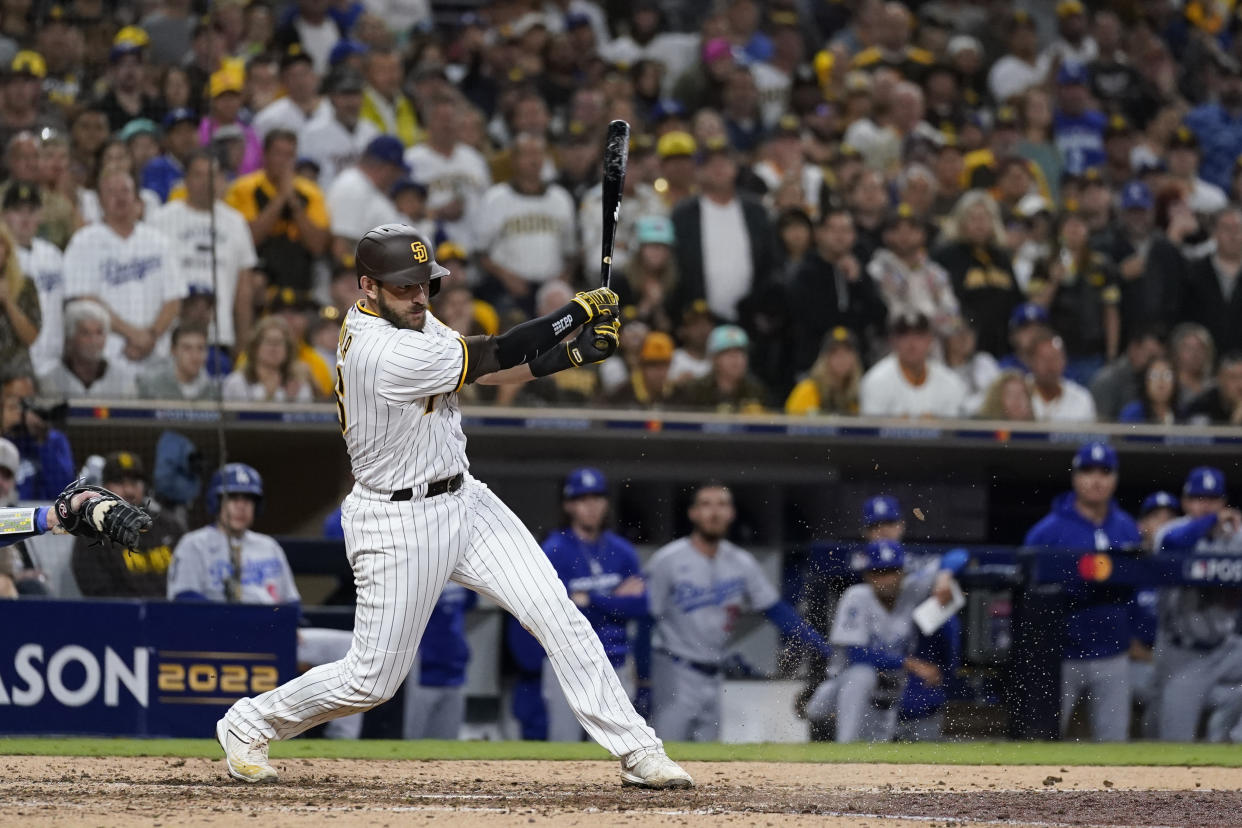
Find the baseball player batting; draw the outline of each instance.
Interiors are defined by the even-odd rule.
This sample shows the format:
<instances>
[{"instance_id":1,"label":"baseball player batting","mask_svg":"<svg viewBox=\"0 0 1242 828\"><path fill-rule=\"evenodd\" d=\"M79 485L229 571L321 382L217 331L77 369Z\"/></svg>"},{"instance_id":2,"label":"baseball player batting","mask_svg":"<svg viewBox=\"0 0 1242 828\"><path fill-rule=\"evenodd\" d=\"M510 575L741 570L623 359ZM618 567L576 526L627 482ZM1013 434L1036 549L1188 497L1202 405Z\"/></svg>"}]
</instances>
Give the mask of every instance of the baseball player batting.
<instances>
[{"instance_id":1,"label":"baseball player batting","mask_svg":"<svg viewBox=\"0 0 1242 828\"><path fill-rule=\"evenodd\" d=\"M511 613L538 638L580 723L592 738L620 759L622 783L646 788L689 788L693 779L666 755L661 741L634 711L589 623L571 600L548 559L523 524L488 487L470 474L457 394L466 383L518 383L610 357L617 349L619 326L616 294L604 288L582 293L550 315L530 320L501 335L462 337L432 316L428 306L448 272L435 262L430 241L410 226L390 223L370 230L357 244L356 264L364 297L347 313L338 342L335 391L339 418L356 483L341 507L346 549L359 589L352 647L344 660L314 668L271 692L237 701L216 726L231 776L247 782L272 781L278 775L267 759L269 740L290 738L323 722L375 707L392 697L410 670L428 618L445 584L451 580L486 596Z\"/></svg>"}]
</instances>

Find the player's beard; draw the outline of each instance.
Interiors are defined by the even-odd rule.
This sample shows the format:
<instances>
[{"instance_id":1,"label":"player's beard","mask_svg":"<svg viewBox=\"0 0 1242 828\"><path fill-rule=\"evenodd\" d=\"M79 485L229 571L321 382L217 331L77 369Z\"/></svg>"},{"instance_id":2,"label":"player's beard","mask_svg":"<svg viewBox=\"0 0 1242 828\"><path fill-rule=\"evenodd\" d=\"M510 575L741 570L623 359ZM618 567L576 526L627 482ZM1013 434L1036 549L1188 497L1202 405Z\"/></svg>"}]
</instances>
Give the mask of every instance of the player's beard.
<instances>
[{"instance_id":1,"label":"player's beard","mask_svg":"<svg viewBox=\"0 0 1242 828\"><path fill-rule=\"evenodd\" d=\"M426 318L425 311L425 306L419 305L412 306L410 313L420 310L424 312L423 317L416 323L409 319L403 317L385 301L383 290L381 289L377 292L376 299L377 309L381 317L398 329L421 331L424 327Z\"/></svg>"}]
</instances>

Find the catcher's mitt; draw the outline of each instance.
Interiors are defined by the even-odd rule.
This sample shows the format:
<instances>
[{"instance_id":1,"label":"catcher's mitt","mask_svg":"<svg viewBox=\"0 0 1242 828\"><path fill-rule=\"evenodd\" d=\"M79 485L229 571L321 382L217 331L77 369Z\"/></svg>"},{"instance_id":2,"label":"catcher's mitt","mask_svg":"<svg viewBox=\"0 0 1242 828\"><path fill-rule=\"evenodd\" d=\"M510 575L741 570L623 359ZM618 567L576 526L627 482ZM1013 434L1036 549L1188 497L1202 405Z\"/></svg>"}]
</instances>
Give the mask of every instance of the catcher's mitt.
<instances>
[{"instance_id":1,"label":"catcher's mitt","mask_svg":"<svg viewBox=\"0 0 1242 828\"><path fill-rule=\"evenodd\" d=\"M86 484L84 479L79 479L65 488L56 499L54 506L60 527L66 533L85 538L112 541L126 548L135 548L140 534L149 530L153 520L143 509L133 506L108 489ZM73 504L81 493L92 493L76 509Z\"/></svg>"}]
</instances>

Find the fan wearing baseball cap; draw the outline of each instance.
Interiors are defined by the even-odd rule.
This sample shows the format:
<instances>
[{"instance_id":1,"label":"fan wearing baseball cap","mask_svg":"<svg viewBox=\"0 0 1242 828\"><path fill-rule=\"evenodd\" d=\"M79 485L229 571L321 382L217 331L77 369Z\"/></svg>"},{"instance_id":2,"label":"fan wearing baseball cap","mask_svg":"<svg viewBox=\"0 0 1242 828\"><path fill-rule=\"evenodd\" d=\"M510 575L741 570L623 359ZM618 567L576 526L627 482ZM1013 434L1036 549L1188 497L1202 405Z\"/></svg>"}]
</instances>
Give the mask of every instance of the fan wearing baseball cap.
<instances>
[{"instance_id":1,"label":"fan wearing baseball cap","mask_svg":"<svg viewBox=\"0 0 1242 828\"><path fill-rule=\"evenodd\" d=\"M930 320L924 314L908 312L893 317L888 324L893 351L872 366L862 378L860 389L860 410L863 415L912 418L953 418L961 415L967 395L967 387L951 369L930 358L935 341Z\"/></svg>"},{"instance_id":2,"label":"fan wearing baseball cap","mask_svg":"<svg viewBox=\"0 0 1242 828\"><path fill-rule=\"evenodd\" d=\"M643 340L637 368L631 372L628 383L623 386L610 397L610 402L616 405L635 408L659 408L667 404L673 393L673 385L670 379L670 369L675 347L673 340L668 334L660 331L650 331Z\"/></svg>"},{"instance_id":3,"label":"fan wearing baseball cap","mask_svg":"<svg viewBox=\"0 0 1242 828\"><path fill-rule=\"evenodd\" d=\"M707 353L712 362L711 371L705 376L679 386L672 399L680 406L724 413L759 413L765 410L768 392L761 382L749 372L749 338L743 329L735 325L727 324L714 328L707 339Z\"/></svg>"},{"instance_id":4,"label":"fan wearing baseball cap","mask_svg":"<svg viewBox=\"0 0 1242 828\"><path fill-rule=\"evenodd\" d=\"M380 135L369 141L358 163L342 170L328 188L325 195L330 217L336 257L340 259L353 252L358 241L371 228L390 223L404 223L404 219L388 195L396 183L410 174L410 168L404 161L404 146L396 136Z\"/></svg>"},{"instance_id":5,"label":"fan wearing baseball cap","mask_svg":"<svg viewBox=\"0 0 1242 828\"><path fill-rule=\"evenodd\" d=\"M1236 671L1238 655L1232 641L1237 633L1239 589L1205 589L1192 585L1165 587L1160 590L1158 628L1154 654L1158 704L1156 737L1162 740L1194 741L1203 710L1211 703L1216 709L1208 724L1209 741L1229 741L1241 735L1236 716L1242 703L1242 691L1234 691L1225 699L1217 697L1218 676ZM1205 466L1192 469L1183 484L1181 502L1185 516L1163 526L1156 535L1156 555L1197 555L1242 556L1242 513L1228 506L1227 478L1219 468ZM1234 717L1216 715L1231 710Z\"/></svg>"}]
</instances>

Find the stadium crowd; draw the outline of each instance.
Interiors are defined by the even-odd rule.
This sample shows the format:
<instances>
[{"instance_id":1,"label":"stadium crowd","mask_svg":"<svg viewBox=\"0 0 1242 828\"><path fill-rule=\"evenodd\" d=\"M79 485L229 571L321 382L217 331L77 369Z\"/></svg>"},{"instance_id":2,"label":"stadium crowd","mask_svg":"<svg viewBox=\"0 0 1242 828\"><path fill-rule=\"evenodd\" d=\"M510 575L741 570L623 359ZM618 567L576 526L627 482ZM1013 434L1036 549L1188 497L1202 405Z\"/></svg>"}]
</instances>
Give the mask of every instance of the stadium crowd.
<instances>
[{"instance_id":1,"label":"stadium crowd","mask_svg":"<svg viewBox=\"0 0 1242 828\"><path fill-rule=\"evenodd\" d=\"M456 275L433 305L438 316L462 333L499 332L591 280L602 233L600 157L607 122L622 117L634 126L615 268L626 319L622 352L603 365L500 391L468 387L469 401L541 405L590 403L739 412L1169 423L1242 423L1238 272L1242 269L1242 17L1196 1L1005 3L969 0L827 2L514 0L447 6L381 0L12 2L0 9L0 142L3 146L0 348L6 396L256 401L330 400L340 314L358 297L352 246L372 225L408 221L436 240L436 258Z\"/></svg>"}]
</instances>

